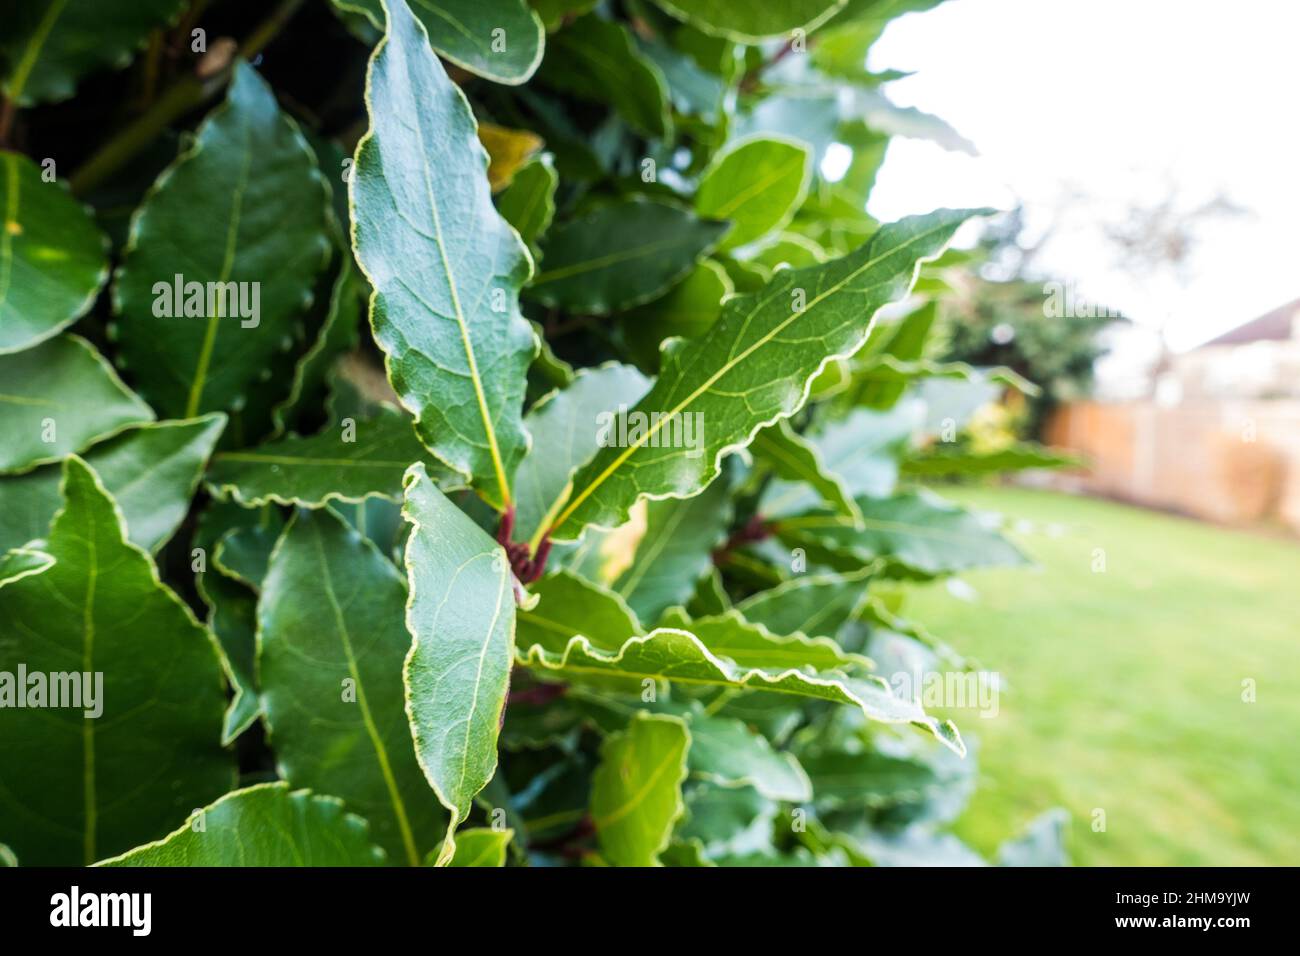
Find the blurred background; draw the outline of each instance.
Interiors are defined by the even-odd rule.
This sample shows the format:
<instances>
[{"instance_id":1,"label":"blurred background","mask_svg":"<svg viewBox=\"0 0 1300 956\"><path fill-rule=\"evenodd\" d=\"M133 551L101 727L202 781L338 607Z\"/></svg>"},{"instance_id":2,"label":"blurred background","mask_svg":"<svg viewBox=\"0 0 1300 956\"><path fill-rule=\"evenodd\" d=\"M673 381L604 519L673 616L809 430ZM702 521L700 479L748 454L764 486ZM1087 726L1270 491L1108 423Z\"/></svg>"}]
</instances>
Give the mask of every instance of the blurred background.
<instances>
[{"instance_id":1,"label":"blurred background","mask_svg":"<svg viewBox=\"0 0 1300 956\"><path fill-rule=\"evenodd\" d=\"M867 208L880 221L945 205L1012 209L966 241L978 266L949 280L937 358L1011 367L1043 388L1039 396L992 392L967 398L961 439L990 454L1035 439L1079 459L1074 468L1020 471L1014 479L965 480L945 494L1010 517L1017 542L1039 563L1034 571L977 571L924 589L908 612L1000 671L1005 691L998 719L965 721L982 736L979 786L954 831L977 849L989 850L1049 804L1070 809L1069 851L1076 864L1294 864L1300 857L1300 771L1294 758L1300 723L1300 246L1300 192L1294 185L1300 126L1287 119L1300 84L1294 39L1300 32L1300 6L1254 0L1223 6L1170 0L960 0L894 19L870 49L869 70L896 78L882 87L895 105L913 108L926 136L891 138ZM829 179L848 155L831 145L821 165Z\"/></svg>"}]
</instances>

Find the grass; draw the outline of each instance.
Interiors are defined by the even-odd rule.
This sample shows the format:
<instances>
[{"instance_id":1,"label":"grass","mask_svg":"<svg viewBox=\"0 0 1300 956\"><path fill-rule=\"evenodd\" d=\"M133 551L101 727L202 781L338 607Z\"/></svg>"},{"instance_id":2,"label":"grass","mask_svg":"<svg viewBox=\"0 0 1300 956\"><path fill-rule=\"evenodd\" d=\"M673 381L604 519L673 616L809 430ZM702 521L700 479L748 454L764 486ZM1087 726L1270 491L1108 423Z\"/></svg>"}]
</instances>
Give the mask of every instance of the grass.
<instances>
[{"instance_id":1,"label":"grass","mask_svg":"<svg viewBox=\"0 0 1300 956\"><path fill-rule=\"evenodd\" d=\"M999 671L1006 685L994 720L958 713L959 727L980 737L980 787L955 831L978 849L989 853L1041 811L1059 804L1071 811L1070 852L1079 865L1294 865L1300 858L1300 545L1291 540L1239 532L1103 501L1028 490L981 488L951 492L947 496L1021 521L1012 535L1040 565L1033 569L994 569L963 576L979 594L974 603L957 598L940 583L917 590L906 611L988 669ZM1255 681L1256 702L1242 701L1245 680ZM1094 830L1094 810L1105 811L1105 831ZM1098 548L1104 551L1105 571L1093 571Z\"/></svg>"}]
</instances>

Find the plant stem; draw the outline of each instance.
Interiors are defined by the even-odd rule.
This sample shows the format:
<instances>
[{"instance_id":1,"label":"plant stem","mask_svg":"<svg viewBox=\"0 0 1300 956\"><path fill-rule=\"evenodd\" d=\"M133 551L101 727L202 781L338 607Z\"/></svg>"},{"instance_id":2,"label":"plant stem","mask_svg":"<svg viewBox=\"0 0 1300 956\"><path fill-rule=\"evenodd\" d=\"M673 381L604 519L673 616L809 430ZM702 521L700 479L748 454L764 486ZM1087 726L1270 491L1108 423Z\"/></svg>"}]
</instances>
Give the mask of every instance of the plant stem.
<instances>
[{"instance_id":1,"label":"plant stem","mask_svg":"<svg viewBox=\"0 0 1300 956\"><path fill-rule=\"evenodd\" d=\"M8 141L16 110L13 101L6 97L0 96L0 148L8 147Z\"/></svg>"},{"instance_id":2,"label":"plant stem","mask_svg":"<svg viewBox=\"0 0 1300 956\"><path fill-rule=\"evenodd\" d=\"M168 126L215 95L229 80L233 71L233 62L231 67L204 81L191 74L180 79L152 104L148 110L106 143L70 177L69 184L74 193L83 194L99 185L146 147ZM239 49L238 57L251 60L282 31L304 0L283 0L272 14L251 33Z\"/></svg>"}]
</instances>

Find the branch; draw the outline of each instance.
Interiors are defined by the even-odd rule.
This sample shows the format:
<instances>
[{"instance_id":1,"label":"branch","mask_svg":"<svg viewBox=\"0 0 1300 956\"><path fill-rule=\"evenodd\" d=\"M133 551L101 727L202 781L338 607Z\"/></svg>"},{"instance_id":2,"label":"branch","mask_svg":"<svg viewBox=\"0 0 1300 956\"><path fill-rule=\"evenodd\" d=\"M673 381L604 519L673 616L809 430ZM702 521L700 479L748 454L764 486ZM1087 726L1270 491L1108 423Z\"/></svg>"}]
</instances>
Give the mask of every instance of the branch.
<instances>
[{"instance_id":1,"label":"branch","mask_svg":"<svg viewBox=\"0 0 1300 956\"><path fill-rule=\"evenodd\" d=\"M165 129L182 116L206 102L224 87L232 75L234 58L232 63L213 76L205 79L193 74L180 79L143 114L106 143L70 176L69 185L74 193L83 194L99 185L150 144ZM253 31L238 50L238 58L252 60L275 38L297 11L304 0L283 0L274 12Z\"/></svg>"}]
</instances>

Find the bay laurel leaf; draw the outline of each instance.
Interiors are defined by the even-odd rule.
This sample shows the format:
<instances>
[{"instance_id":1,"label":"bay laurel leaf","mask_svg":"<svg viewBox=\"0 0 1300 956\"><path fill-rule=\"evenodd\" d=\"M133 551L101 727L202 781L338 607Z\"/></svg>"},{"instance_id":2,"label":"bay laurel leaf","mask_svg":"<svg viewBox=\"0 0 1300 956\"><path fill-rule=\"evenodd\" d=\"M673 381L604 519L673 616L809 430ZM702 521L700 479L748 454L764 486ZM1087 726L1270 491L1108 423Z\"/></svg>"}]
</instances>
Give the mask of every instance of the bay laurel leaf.
<instances>
[{"instance_id":1,"label":"bay laurel leaf","mask_svg":"<svg viewBox=\"0 0 1300 956\"><path fill-rule=\"evenodd\" d=\"M18 2L5 4L5 30L0 42L0 58L8 66L0 87L5 97L23 107L66 99L72 96L80 78L97 70L124 67L153 30L174 22L185 6L184 0L47 0L43 2Z\"/></svg>"},{"instance_id":2,"label":"bay laurel leaf","mask_svg":"<svg viewBox=\"0 0 1300 956\"><path fill-rule=\"evenodd\" d=\"M486 171L487 155L478 139L475 118L462 92L452 83L426 41L425 30L402 0L392 0L388 32L371 57L367 86L371 128L359 143L350 184L354 252L372 287L371 320L376 341L386 354L389 378L405 406L415 415L417 435L437 457L472 481L488 502L501 509L512 502L509 481L529 443L521 421L526 371L536 351L535 336L518 309L518 290L531 274L531 260L520 238L493 206Z\"/></svg>"},{"instance_id":3,"label":"bay laurel leaf","mask_svg":"<svg viewBox=\"0 0 1300 956\"><path fill-rule=\"evenodd\" d=\"M186 516L196 487L227 420L222 413L212 413L195 419L174 421L170 420L134 425L83 452L83 459L94 468L124 514L131 542L156 553L171 537ZM20 475L0 477L0 550L44 537L60 504L61 465L51 464Z\"/></svg>"},{"instance_id":4,"label":"bay laurel leaf","mask_svg":"<svg viewBox=\"0 0 1300 956\"><path fill-rule=\"evenodd\" d=\"M508 85L522 84L532 76L543 58L544 32L541 19L525 0L494 0L489 5L477 0L410 0L410 12L426 27L429 42L439 54L463 69L492 81ZM383 30L386 10L401 0L332 0L338 10L362 14L373 28Z\"/></svg>"},{"instance_id":5,"label":"bay laurel leaf","mask_svg":"<svg viewBox=\"0 0 1300 956\"><path fill-rule=\"evenodd\" d=\"M627 731L608 737L601 751L601 761L592 779L591 812L602 852L607 861L620 866L660 866L658 855L667 848L674 824L685 812L681 789L687 774L687 754L691 741L685 724L680 718L641 712L630 722Z\"/></svg>"},{"instance_id":6,"label":"bay laurel leaf","mask_svg":"<svg viewBox=\"0 0 1300 956\"><path fill-rule=\"evenodd\" d=\"M607 437L596 456L575 475L573 493L552 524L551 536L568 541L587 524L613 528L625 521L632 505L641 497L689 497L716 478L723 455L747 445L760 429L796 412L806 400L811 382L832 358L852 355L866 340L874 314L881 306L908 293L920 262L939 254L958 227L975 212L964 210L942 210L886 225L858 250L833 262L777 272L760 293L728 299L718 320L701 339L670 342L662 354L662 371L653 388Z\"/></svg>"},{"instance_id":7,"label":"bay laurel leaf","mask_svg":"<svg viewBox=\"0 0 1300 956\"><path fill-rule=\"evenodd\" d=\"M64 334L20 353L0 354L0 439L0 474L27 471L38 465L53 462L114 435L129 426L154 420L152 408L126 387L113 368L90 343L76 335Z\"/></svg>"},{"instance_id":8,"label":"bay laurel leaf","mask_svg":"<svg viewBox=\"0 0 1300 956\"><path fill-rule=\"evenodd\" d=\"M515 599L512 589L513 576L503 549L439 491L422 465L416 464L407 472L404 516L412 526L404 557L410 586L405 621L412 640L404 668L407 713L419 763L439 800L452 815L437 863L444 866L456 853L454 831L467 817L474 797L492 779L497 767L497 739L509 681L515 634Z\"/></svg>"},{"instance_id":9,"label":"bay laurel leaf","mask_svg":"<svg viewBox=\"0 0 1300 956\"><path fill-rule=\"evenodd\" d=\"M208 410L242 410L269 368L293 339L295 322L310 303L315 281L330 257L330 194L312 151L295 123L280 111L270 87L247 62L237 62L226 101L206 118L189 147L159 176L132 220L130 237L113 288L120 363L129 368L142 394L165 415L188 418Z\"/></svg>"},{"instance_id":10,"label":"bay laurel leaf","mask_svg":"<svg viewBox=\"0 0 1300 956\"><path fill-rule=\"evenodd\" d=\"M417 866L439 839L443 815L417 761L404 705L402 669L411 641L402 622L407 593L401 574L376 548L328 509L298 512L286 527L271 556L259 604L258 665L262 707L281 775L292 785L338 796L370 822L373 839L387 850L390 859Z\"/></svg>"},{"instance_id":11,"label":"bay laurel leaf","mask_svg":"<svg viewBox=\"0 0 1300 956\"><path fill-rule=\"evenodd\" d=\"M97 863L105 867L222 867L379 866L385 862L384 852L371 843L366 820L346 810L339 798L314 794L306 790L292 790L287 782L273 782L235 790L192 814L183 824L166 837Z\"/></svg>"},{"instance_id":12,"label":"bay laurel leaf","mask_svg":"<svg viewBox=\"0 0 1300 956\"><path fill-rule=\"evenodd\" d=\"M583 216L552 228L542 244L542 266L526 293L530 299L581 314L609 314L656 299L688 275L697 261L711 250L728 227L723 223L700 218L689 210L657 200L631 199L602 206Z\"/></svg>"},{"instance_id":13,"label":"bay laurel leaf","mask_svg":"<svg viewBox=\"0 0 1300 956\"><path fill-rule=\"evenodd\" d=\"M43 572L6 580L0 590L0 672L44 676L50 695L58 687L81 686L71 701L49 697L33 708L27 681L28 708L6 708L0 726L0 762L6 769L0 790L0 828L19 857L28 865L84 865L163 835L172 823L231 788L235 779L234 759L220 744L225 695L220 658L210 634L175 593L161 582L151 556L127 540L122 514L94 471L74 455L63 463L63 507L54 521L45 550L55 562ZM72 672L79 678L73 685L57 676Z\"/></svg>"},{"instance_id":14,"label":"bay laurel leaf","mask_svg":"<svg viewBox=\"0 0 1300 956\"><path fill-rule=\"evenodd\" d=\"M20 351L52 337L90 309L108 276L107 240L81 206L58 181L45 181L43 169L21 154L0 150L0 353Z\"/></svg>"}]
</instances>

